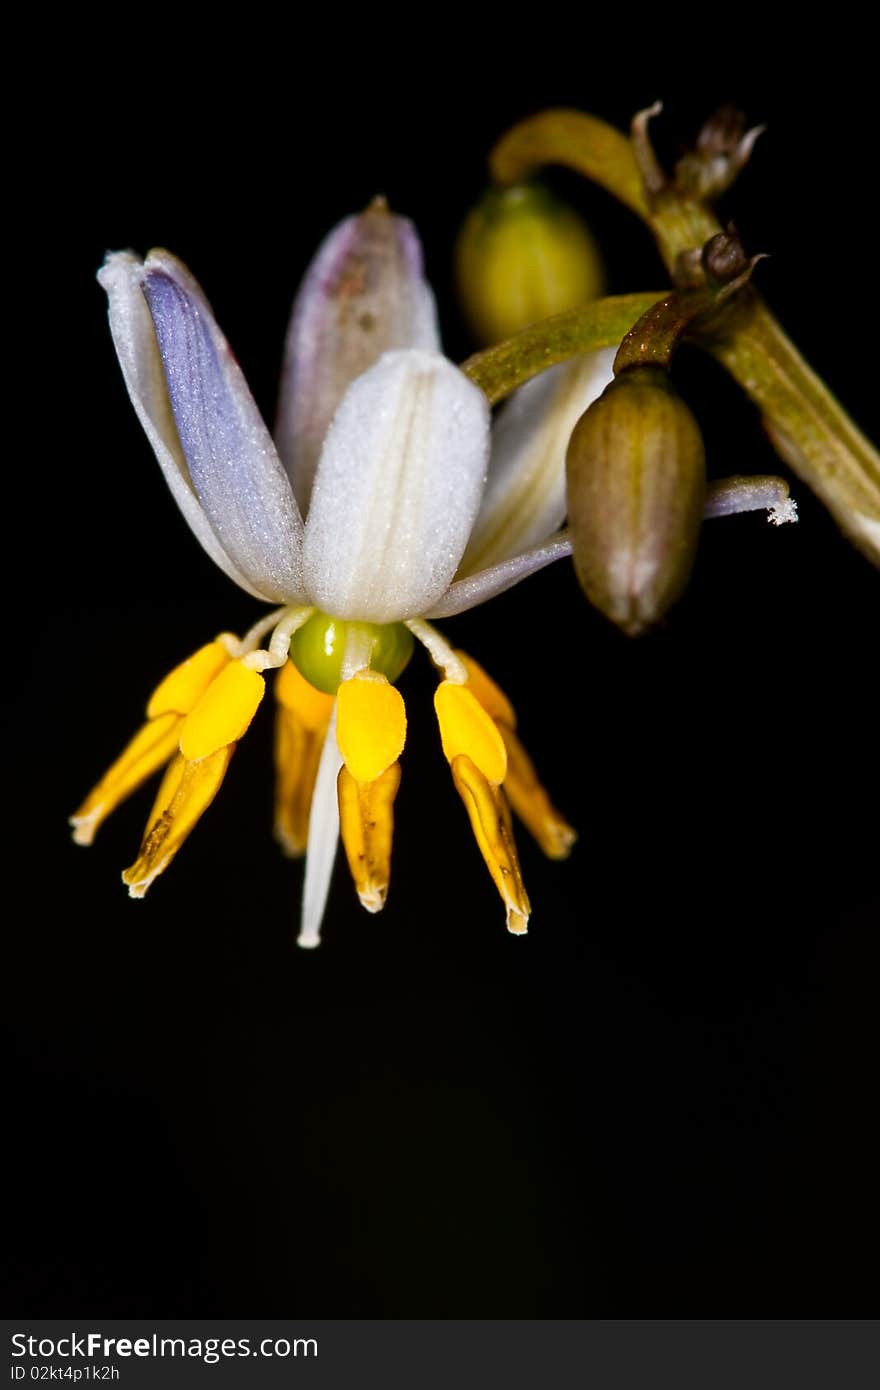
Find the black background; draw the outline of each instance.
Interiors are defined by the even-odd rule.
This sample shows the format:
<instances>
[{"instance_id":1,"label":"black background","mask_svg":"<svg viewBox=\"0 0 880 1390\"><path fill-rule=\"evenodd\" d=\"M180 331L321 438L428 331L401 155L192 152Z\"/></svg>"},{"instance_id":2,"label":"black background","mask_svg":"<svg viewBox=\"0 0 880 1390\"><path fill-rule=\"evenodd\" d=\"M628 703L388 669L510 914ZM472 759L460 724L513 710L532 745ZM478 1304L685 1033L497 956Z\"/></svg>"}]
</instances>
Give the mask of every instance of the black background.
<instances>
[{"instance_id":1,"label":"black background","mask_svg":"<svg viewBox=\"0 0 880 1390\"><path fill-rule=\"evenodd\" d=\"M297 281L325 230L381 190L420 227L450 356L471 350L452 295L449 248L460 219L484 183L483 155L509 122L546 104L578 104L618 123L661 95L660 148L672 158L715 103L733 99L770 128L725 207L753 249L771 253L757 280L798 344L870 435L877 438L873 95L855 61L858 34L789 37L773 51L745 18L703 12L666 30L623 22L615 32L540 26L499 43L473 39L473 15L344 20L316 38L258 26L184 45L171 17L146 19L140 33L52 32L50 71L35 41L21 53L30 79L14 145L16 259L6 289L23 297L10 416L25 427L6 467L20 491L7 510L6 1008L14 1058L8 1101L10 1312L20 1315L495 1317L863 1315L872 1311L877 1151L872 1132L877 1044L877 574L799 483L800 525L776 531L755 515L706 525L692 588L660 633L632 644L589 611L566 564L445 627L513 696L526 742L582 838L567 865L548 864L522 834L521 854L535 914L526 940L510 939L437 746L428 662L414 660L402 682L410 717L390 901L379 919L361 913L340 862L319 952L294 948L302 870L280 857L271 835L271 722L268 705L240 748L217 803L145 903L128 901L118 871L133 859L150 793L121 808L88 852L70 845L64 820L140 720L143 699L166 670L221 628L245 629L258 611L201 553L169 497L123 390L94 273L106 248L170 246L199 276L263 407L271 418L282 334ZM675 375L704 427L712 473L782 471L748 403L712 363L683 351ZM603 194L561 173L553 184L581 207L604 244L613 291L663 286L664 276L646 232ZM95 39L91 60L66 61L66 45Z\"/></svg>"}]
</instances>

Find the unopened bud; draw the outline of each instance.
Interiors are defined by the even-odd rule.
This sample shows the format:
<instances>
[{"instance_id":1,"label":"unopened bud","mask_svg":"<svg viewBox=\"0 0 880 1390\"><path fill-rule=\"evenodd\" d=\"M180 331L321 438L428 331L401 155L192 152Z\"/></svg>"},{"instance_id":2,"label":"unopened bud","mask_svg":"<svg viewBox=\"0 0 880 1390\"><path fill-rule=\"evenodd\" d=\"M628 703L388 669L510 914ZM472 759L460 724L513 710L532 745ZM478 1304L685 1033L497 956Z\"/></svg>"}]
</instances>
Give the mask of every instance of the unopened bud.
<instances>
[{"instance_id":1,"label":"unopened bud","mask_svg":"<svg viewBox=\"0 0 880 1390\"><path fill-rule=\"evenodd\" d=\"M690 409L676 393L665 370L656 366L638 366L622 372L584 414L572 434L566 459L569 525L572 533L574 565L581 585L590 602L629 635L638 635L661 618L684 590L692 569L705 498L705 455L701 432Z\"/></svg>"},{"instance_id":2,"label":"unopened bud","mask_svg":"<svg viewBox=\"0 0 880 1390\"><path fill-rule=\"evenodd\" d=\"M498 342L540 320L569 310L598 296L602 285L602 269L598 250L588 230L575 212L539 185L519 185L502 189L490 189L465 220L456 249L456 274L464 311L478 340L487 343Z\"/></svg>"}]
</instances>

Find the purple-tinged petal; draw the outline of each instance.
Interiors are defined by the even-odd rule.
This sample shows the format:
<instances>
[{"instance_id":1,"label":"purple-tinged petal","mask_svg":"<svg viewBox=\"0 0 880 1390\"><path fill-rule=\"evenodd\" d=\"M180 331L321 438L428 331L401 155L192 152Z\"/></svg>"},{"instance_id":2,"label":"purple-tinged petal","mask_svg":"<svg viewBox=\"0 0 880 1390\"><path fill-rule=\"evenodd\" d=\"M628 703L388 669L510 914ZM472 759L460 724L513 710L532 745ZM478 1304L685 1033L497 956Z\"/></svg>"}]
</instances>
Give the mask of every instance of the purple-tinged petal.
<instances>
[{"instance_id":1,"label":"purple-tinged petal","mask_svg":"<svg viewBox=\"0 0 880 1390\"><path fill-rule=\"evenodd\" d=\"M173 416L153 323L141 287L143 263L130 252L110 253L98 274L99 282L107 294L111 332L127 389L137 415L155 453L164 477L182 514L207 554L236 584L257 598L267 597L239 570L224 550L206 517L193 487Z\"/></svg>"},{"instance_id":2,"label":"purple-tinged petal","mask_svg":"<svg viewBox=\"0 0 880 1390\"><path fill-rule=\"evenodd\" d=\"M434 297L423 277L421 248L416 232L408 219L391 214L384 199L376 199L364 213L344 219L325 239L308 269L296 299L286 341L276 433L277 446L290 476L299 505L305 515L323 441L332 418L349 384L390 349L418 347L438 352L440 348Z\"/></svg>"},{"instance_id":3,"label":"purple-tinged petal","mask_svg":"<svg viewBox=\"0 0 880 1390\"><path fill-rule=\"evenodd\" d=\"M532 574L552 563L571 554L572 548L569 532L565 530L524 552L489 568L455 581L426 615L430 619L443 618L456 615L486 602L507 590Z\"/></svg>"},{"instance_id":4,"label":"purple-tinged petal","mask_svg":"<svg viewBox=\"0 0 880 1390\"><path fill-rule=\"evenodd\" d=\"M490 566L541 542L559 529L566 516L565 461L569 438L580 416L612 380L615 349L597 351L551 368L519 388L498 413L493 426L489 475L480 512L461 567L467 573Z\"/></svg>"},{"instance_id":5,"label":"purple-tinged petal","mask_svg":"<svg viewBox=\"0 0 880 1390\"><path fill-rule=\"evenodd\" d=\"M275 447L238 366L198 286L175 258L164 252L152 252L145 263L142 282L160 350L171 406L193 487L213 529L225 551L256 590L272 600L295 602L302 597L302 521Z\"/></svg>"}]
</instances>

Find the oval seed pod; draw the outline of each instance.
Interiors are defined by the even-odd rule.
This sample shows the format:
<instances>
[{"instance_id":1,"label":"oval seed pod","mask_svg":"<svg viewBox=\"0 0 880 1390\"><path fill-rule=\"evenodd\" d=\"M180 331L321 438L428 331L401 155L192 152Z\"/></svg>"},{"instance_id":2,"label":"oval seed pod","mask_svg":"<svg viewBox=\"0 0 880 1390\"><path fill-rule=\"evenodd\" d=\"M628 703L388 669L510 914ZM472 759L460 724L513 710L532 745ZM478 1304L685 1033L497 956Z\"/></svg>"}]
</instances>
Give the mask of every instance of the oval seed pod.
<instances>
[{"instance_id":1,"label":"oval seed pod","mask_svg":"<svg viewBox=\"0 0 880 1390\"><path fill-rule=\"evenodd\" d=\"M631 367L615 379L581 417L571 436L566 459L568 511L576 573L588 600L631 637L640 634L662 617L684 590L692 569L705 498L705 453L701 434L693 414L676 392L662 366Z\"/></svg>"},{"instance_id":2,"label":"oval seed pod","mask_svg":"<svg viewBox=\"0 0 880 1390\"><path fill-rule=\"evenodd\" d=\"M463 309L478 340L487 344L501 341L531 324L595 298L601 290L603 276L599 252L586 226L573 210L540 185L527 184L489 190L465 219L456 248L456 273Z\"/></svg>"}]
</instances>

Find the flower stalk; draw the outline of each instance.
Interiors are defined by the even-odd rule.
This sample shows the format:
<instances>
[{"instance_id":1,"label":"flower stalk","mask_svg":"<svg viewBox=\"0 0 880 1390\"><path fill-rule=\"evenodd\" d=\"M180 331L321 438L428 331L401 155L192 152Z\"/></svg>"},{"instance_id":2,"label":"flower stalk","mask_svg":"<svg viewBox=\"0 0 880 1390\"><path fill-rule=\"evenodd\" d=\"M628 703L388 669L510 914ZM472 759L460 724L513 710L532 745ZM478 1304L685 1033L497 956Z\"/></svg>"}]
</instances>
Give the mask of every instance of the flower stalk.
<instances>
[{"instance_id":1,"label":"flower stalk","mask_svg":"<svg viewBox=\"0 0 880 1390\"><path fill-rule=\"evenodd\" d=\"M660 291L606 297L577 308L525 329L501 343L474 354L462 363L461 370L482 390L493 405L508 397L516 388L550 367L576 356L605 348L616 347L640 318L665 294Z\"/></svg>"},{"instance_id":2,"label":"flower stalk","mask_svg":"<svg viewBox=\"0 0 880 1390\"><path fill-rule=\"evenodd\" d=\"M880 456L833 395L801 356L759 294L748 286L728 310L693 327L688 337L717 359L758 407L773 445L786 463L824 502L846 534L874 563L880 565ZM664 262L676 283L689 254L723 230L704 197L727 183L750 153L756 133L752 132L739 141L727 172L714 189L694 179L683 160L674 179L657 178L659 168L648 140L646 119L636 118L631 139L595 117L571 110L549 110L516 124L497 144L489 159L491 173L500 186L532 177L548 164L564 165L596 182L641 217L653 234ZM589 307L599 320L611 311L607 299ZM521 370L526 355L522 346L510 354ZM551 332L551 353L560 349L558 329ZM491 379L490 363L479 363L475 370ZM475 380L474 358L466 366ZM536 356L538 344L531 342L528 351ZM565 331L573 337L576 331L570 323ZM575 311L588 318L589 310Z\"/></svg>"}]
</instances>

